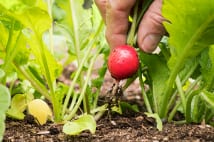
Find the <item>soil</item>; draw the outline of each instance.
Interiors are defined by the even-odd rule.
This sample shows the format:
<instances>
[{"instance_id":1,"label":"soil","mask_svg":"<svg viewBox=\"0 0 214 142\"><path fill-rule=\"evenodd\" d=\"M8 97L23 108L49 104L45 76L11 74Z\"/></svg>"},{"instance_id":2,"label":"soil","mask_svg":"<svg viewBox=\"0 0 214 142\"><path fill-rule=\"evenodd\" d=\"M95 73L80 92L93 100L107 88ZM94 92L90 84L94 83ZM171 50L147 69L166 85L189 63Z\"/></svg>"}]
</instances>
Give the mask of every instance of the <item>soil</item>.
<instances>
[{"instance_id":1,"label":"soil","mask_svg":"<svg viewBox=\"0 0 214 142\"><path fill-rule=\"evenodd\" d=\"M137 82L135 82L125 91L123 95L122 100L133 104L133 103L138 105L141 112L135 113L128 111L121 115L114 113L104 115L97 123L97 129L95 134L91 134L87 131L82 132L79 136L69 136L62 133L62 125L56 124L50 122L42 126L40 126L33 121L28 115L24 121L19 121L7 118L6 123L6 129L4 137L2 142L149 142L170 141L175 142L179 141L188 142L214 142L214 127L208 125L202 124L179 124L169 123L165 123L162 131L158 131L154 120L145 116L141 97L140 92L139 86ZM108 74L105 80L104 79L104 84L100 98L101 100L106 97L105 95L107 90L112 86L113 81ZM60 79L69 84L69 80L66 80L67 74ZM73 71L73 68L69 69Z\"/></svg>"},{"instance_id":2,"label":"soil","mask_svg":"<svg viewBox=\"0 0 214 142\"><path fill-rule=\"evenodd\" d=\"M143 142L174 141L178 141L189 142L187 141L196 142L214 142L214 128L210 126L206 125L190 124L186 124L178 125L170 123L165 124L162 131L158 131L153 123L148 120L143 114L139 113L133 115L116 115L112 116L111 122L107 117L100 119L97 123L97 129L95 134L93 135L86 131L82 133L78 136L68 136L62 133L62 125L58 125L50 123L39 127L36 123L31 124L25 121L6 120L6 130L3 142Z\"/></svg>"}]
</instances>

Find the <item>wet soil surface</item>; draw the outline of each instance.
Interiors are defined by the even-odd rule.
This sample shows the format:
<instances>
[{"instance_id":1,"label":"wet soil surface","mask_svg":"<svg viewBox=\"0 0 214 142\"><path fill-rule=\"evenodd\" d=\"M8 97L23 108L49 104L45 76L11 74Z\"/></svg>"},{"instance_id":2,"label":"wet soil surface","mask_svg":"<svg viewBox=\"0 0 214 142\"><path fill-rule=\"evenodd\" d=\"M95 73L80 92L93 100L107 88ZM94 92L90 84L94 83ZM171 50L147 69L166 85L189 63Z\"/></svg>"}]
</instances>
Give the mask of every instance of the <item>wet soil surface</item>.
<instances>
[{"instance_id":1,"label":"wet soil surface","mask_svg":"<svg viewBox=\"0 0 214 142\"><path fill-rule=\"evenodd\" d=\"M68 136L62 133L62 125L58 124L54 124L50 122L42 126L40 126L30 119L32 117L29 117L23 121L20 121L9 119L6 120L6 129L4 137L3 142L149 142L170 141L175 142L179 141L186 142L214 142L214 128L208 125L196 124L178 124L168 123L164 124L163 131L158 131L154 120L145 116L140 91L138 83L134 83L123 93L123 100L132 104L137 104L141 108L139 113L126 112L122 115L116 114L111 114L109 117L108 113L101 118L97 123L97 129L95 134L91 134L86 131L82 133L78 136ZM111 77L107 77L104 81L104 85L102 91L100 99L103 100L106 96L105 97L106 92L112 85L113 81ZM69 80L66 80L66 77L60 79L69 84Z\"/></svg>"}]
</instances>

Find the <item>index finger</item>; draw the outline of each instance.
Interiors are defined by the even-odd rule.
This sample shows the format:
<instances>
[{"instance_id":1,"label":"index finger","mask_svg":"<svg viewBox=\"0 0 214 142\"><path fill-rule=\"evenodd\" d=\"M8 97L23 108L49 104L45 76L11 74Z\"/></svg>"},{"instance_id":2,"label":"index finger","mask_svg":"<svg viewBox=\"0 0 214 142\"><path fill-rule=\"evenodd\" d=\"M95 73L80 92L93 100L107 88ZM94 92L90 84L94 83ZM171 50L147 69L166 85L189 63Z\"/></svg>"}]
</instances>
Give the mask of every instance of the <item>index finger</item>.
<instances>
[{"instance_id":1,"label":"index finger","mask_svg":"<svg viewBox=\"0 0 214 142\"><path fill-rule=\"evenodd\" d=\"M135 0L109 0L107 1L106 14L106 38L111 48L115 48L117 46L121 45L126 44L127 33L128 29L128 19L130 12L131 9L135 3Z\"/></svg>"},{"instance_id":2,"label":"index finger","mask_svg":"<svg viewBox=\"0 0 214 142\"><path fill-rule=\"evenodd\" d=\"M106 10L107 0L95 0L95 4L96 4L99 10L104 21L105 23L106 21Z\"/></svg>"},{"instance_id":3,"label":"index finger","mask_svg":"<svg viewBox=\"0 0 214 142\"><path fill-rule=\"evenodd\" d=\"M106 24L106 38L111 48L113 48L119 45L127 44L126 43L127 34L128 28L128 20L129 14L131 9L135 3L135 0L95 0L95 2L100 11L103 18Z\"/></svg>"}]
</instances>

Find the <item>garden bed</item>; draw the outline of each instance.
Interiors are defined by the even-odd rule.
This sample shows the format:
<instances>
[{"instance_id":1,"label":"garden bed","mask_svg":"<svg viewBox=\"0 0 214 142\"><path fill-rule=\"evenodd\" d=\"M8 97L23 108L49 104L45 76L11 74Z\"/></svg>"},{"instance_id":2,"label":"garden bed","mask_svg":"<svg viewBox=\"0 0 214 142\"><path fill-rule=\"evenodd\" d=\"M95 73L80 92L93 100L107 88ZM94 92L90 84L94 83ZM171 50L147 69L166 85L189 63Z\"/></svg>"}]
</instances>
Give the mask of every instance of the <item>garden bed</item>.
<instances>
[{"instance_id":1,"label":"garden bed","mask_svg":"<svg viewBox=\"0 0 214 142\"><path fill-rule=\"evenodd\" d=\"M144 113L145 109L142 105L142 101L138 82L134 82L124 93L122 99L127 102L131 104L137 104L141 111L137 113L130 112L126 112L122 115L110 113L106 113L97 123L96 133L92 135L89 132L85 131L78 136L69 136L62 133L62 129L63 125L59 124L54 124L50 122L42 126L40 126L34 122L29 121L29 119L25 119L24 121L20 121L9 119L7 119L6 124L6 129L3 142L43 142L59 142L63 141L80 142L112 142L110 141L119 142L149 141L193 141L197 142L206 141L210 141L210 142L214 140L214 128L208 125L200 124L178 124L168 123L164 124L163 131L157 131L155 120L147 117ZM100 97L100 102L106 98L106 93L111 87L113 80L107 72L107 74L104 81L104 85ZM63 76L60 81L69 82L67 78L73 70L73 66L68 66L64 73L64 78ZM182 119L179 114L177 119Z\"/></svg>"},{"instance_id":2,"label":"garden bed","mask_svg":"<svg viewBox=\"0 0 214 142\"><path fill-rule=\"evenodd\" d=\"M39 126L36 124L30 124L25 121L20 121L6 120L6 131L4 137L4 142L50 142L59 142L63 141L80 142L90 142L88 141L97 142L112 142L110 141L119 142L123 142L146 141L193 141L197 142L210 141L210 142L214 140L214 128L210 126L206 125L193 124L177 125L170 123L164 124L164 127L162 131L158 131L152 120L151 122L143 113L138 113L134 115L130 114L118 115L114 115L111 120L113 123L110 122L109 117L106 116L97 122L97 129L95 134L93 135L88 132L84 132L77 136L68 136L62 133L62 125L58 125L51 123L49 123L43 126Z\"/></svg>"}]
</instances>

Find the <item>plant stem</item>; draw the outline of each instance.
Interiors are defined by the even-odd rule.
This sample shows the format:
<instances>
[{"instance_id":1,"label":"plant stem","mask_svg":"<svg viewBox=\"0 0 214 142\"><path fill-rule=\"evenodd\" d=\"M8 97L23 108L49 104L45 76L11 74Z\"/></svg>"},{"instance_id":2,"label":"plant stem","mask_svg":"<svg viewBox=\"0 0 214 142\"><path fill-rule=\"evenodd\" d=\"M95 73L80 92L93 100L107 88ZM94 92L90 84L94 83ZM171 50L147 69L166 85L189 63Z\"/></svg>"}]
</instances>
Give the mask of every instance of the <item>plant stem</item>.
<instances>
[{"instance_id":1,"label":"plant stem","mask_svg":"<svg viewBox=\"0 0 214 142\"><path fill-rule=\"evenodd\" d=\"M53 107L53 109L55 117L55 121L61 121L61 112L60 108L61 108L59 103L60 103L58 99L57 101L57 96L54 95L56 95L55 92L56 82L55 78L52 78L49 66L48 67L48 63L47 59L44 45L41 39L39 39L40 36L36 34L37 39L40 44L40 51L42 59L42 63L43 67L42 67L44 70L45 76L48 86L50 89L50 94L51 100Z\"/></svg>"},{"instance_id":2,"label":"plant stem","mask_svg":"<svg viewBox=\"0 0 214 142\"><path fill-rule=\"evenodd\" d=\"M176 79L176 84L178 91L180 95L181 100L183 107L184 113L184 117L186 114L185 115L186 109L186 100L185 95L183 91L181 82L179 76L177 76Z\"/></svg>"},{"instance_id":3,"label":"plant stem","mask_svg":"<svg viewBox=\"0 0 214 142\"><path fill-rule=\"evenodd\" d=\"M200 76L190 85L185 94L187 95L185 95L187 99L188 97L191 93L194 88L198 83L201 79L201 76ZM176 104L173 108L169 115L168 120L170 122L171 122L174 116L177 111L177 110L181 103L181 100L177 100Z\"/></svg>"},{"instance_id":4,"label":"plant stem","mask_svg":"<svg viewBox=\"0 0 214 142\"><path fill-rule=\"evenodd\" d=\"M3 67L2 68L5 72L7 74L7 71L8 67L14 58L14 57L16 54L18 50L18 48L14 48L13 48L14 47L16 46L14 45L13 47L10 45L12 44L12 40L14 35L13 31L14 33L14 28L15 20L12 20L11 22L11 26L9 32L8 40L5 48L6 54L4 61ZM1 82L4 84L6 84L6 79L7 75L6 75L5 75L2 80ZM17 39L19 39L21 31L19 31L19 35ZM15 51L10 51L12 50L11 47Z\"/></svg>"},{"instance_id":5,"label":"plant stem","mask_svg":"<svg viewBox=\"0 0 214 142\"><path fill-rule=\"evenodd\" d=\"M134 8L134 13L132 22L131 27L128 34L127 40L127 44L131 45L132 46L136 43L135 38L136 33L138 25L139 25L140 21L142 18L144 14L153 0L151 0L145 1L148 3L143 4L143 8L138 16L138 10L140 1L138 0L137 0ZM146 107L148 112L151 113L152 113L151 104L150 106L149 100L145 91L144 86L145 88L142 78L142 73L141 64L140 67L138 71L138 75L141 87L142 93Z\"/></svg>"},{"instance_id":6,"label":"plant stem","mask_svg":"<svg viewBox=\"0 0 214 142\"><path fill-rule=\"evenodd\" d=\"M138 76L141 88L141 90L144 101L145 104L148 112L152 114L153 112L148 98L144 88L145 87L142 77L142 73L143 75L142 70L142 64L140 61L140 66L138 70ZM140 51L139 56L142 60L141 56L141 52Z\"/></svg>"},{"instance_id":7,"label":"plant stem","mask_svg":"<svg viewBox=\"0 0 214 142\"><path fill-rule=\"evenodd\" d=\"M105 104L101 106L97 108L96 107L93 111L92 109L91 112L93 114L97 113L96 114L94 117L96 121L100 119L104 114L106 111L108 107L108 104Z\"/></svg>"},{"instance_id":8,"label":"plant stem","mask_svg":"<svg viewBox=\"0 0 214 142\"><path fill-rule=\"evenodd\" d=\"M167 61L169 60L170 56L169 50L167 49L167 45L164 43L160 42L159 45L158 45L161 51L161 52Z\"/></svg>"},{"instance_id":9,"label":"plant stem","mask_svg":"<svg viewBox=\"0 0 214 142\"><path fill-rule=\"evenodd\" d=\"M69 101L71 97L72 92L73 94L75 84L77 83L77 80L81 73L83 68L84 64L88 58L89 57L89 53L90 53L97 38L96 38L97 36L100 32L104 24L103 22L100 22L100 24L97 30L92 39L88 45L88 48L85 53L85 56L82 58L81 63L80 63L76 73L73 79L71 84L70 85L68 92L65 98L64 105L63 103L62 115L64 115L66 111L68 104ZM73 101L71 102L75 104L75 100L71 100Z\"/></svg>"},{"instance_id":10,"label":"plant stem","mask_svg":"<svg viewBox=\"0 0 214 142\"><path fill-rule=\"evenodd\" d=\"M51 77L50 79L52 88L52 92L51 94L52 98L52 102L54 111L55 119L57 121L61 121L61 104L62 106L61 101L60 103L58 99L57 99L58 97L54 95L58 95L55 92L55 88L56 84L55 80L51 80ZM54 55L54 47L53 32L53 23L51 23L51 27L49 29L49 47L52 55ZM47 1L48 5L48 12L51 19L52 20L53 20L52 11L52 5L53 1L51 0L49 0Z\"/></svg>"},{"instance_id":11,"label":"plant stem","mask_svg":"<svg viewBox=\"0 0 214 142\"><path fill-rule=\"evenodd\" d=\"M137 24L138 26L141 21L145 13L149 7L150 5L154 0L144 0L142 4L142 9L139 15L138 14ZM144 4L144 2L145 2L145 3Z\"/></svg>"},{"instance_id":12,"label":"plant stem","mask_svg":"<svg viewBox=\"0 0 214 142\"><path fill-rule=\"evenodd\" d=\"M124 92L134 81L135 81L138 76L137 72L133 77L127 79L126 83L125 84L122 89L123 89Z\"/></svg>"},{"instance_id":13,"label":"plant stem","mask_svg":"<svg viewBox=\"0 0 214 142\"><path fill-rule=\"evenodd\" d=\"M181 100L177 100L176 104L173 108L171 112L169 113L168 122L171 122L174 116L177 111L177 110L181 103Z\"/></svg>"},{"instance_id":14,"label":"plant stem","mask_svg":"<svg viewBox=\"0 0 214 142\"><path fill-rule=\"evenodd\" d=\"M160 102L162 102L162 103L159 110L160 110L159 113L160 113L160 117L163 118L165 117L168 111L167 107L169 103L170 100L169 100L172 96L173 87L172 86L174 85L174 81L176 80L177 75L179 72L182 66L184 65L185 61L184 62L185 58L185 54L182 54L175 66L172 70L171 75L170 73L169 80L167 82L166 86L165 91L162 98ZM188 50L186 50L190 48L191 47L187 47L184 53L188 52ZM190 44L189 46L191 46Z\"/></svg>"},{"instance_id":15,"label":"plant stem","mask_svg":"<svg viewBox=\"0 0 214 142\"><path fill-rule=\"evenodd\" d=\"M51 51L51 52L54 56L54 48L53 44L54 46L53 35L53 23L52 23L50 28L49 29L49 47ZM50 0L47 0L48 6L48 12L51 19L53 22L52 9L52 2L54 1Z\"/></svg>"},{"instance_id":16,"label":"plant stem","mask_svg":"<svg viewBox=\"0 0 214 142\"><path fill-rule=\"evenodd\" d=\"M69 110L72 110L74 108L76 101L78 97L78 93L76 92L74 92L72 99L72 101L69 107Z\"/></svg>"},{"instance_id":17,"label":"plant stem","mask_svg":"<svg viewBox=\"0 0 214 142\"><path fill-rule=\"evenodd\" d=\"M140 83L141 87L141 91L143 96L144 102L146 106L147 110L149 113L153 113L151 107L150 102L149 104L149 100L146 93L144 88L144 84L142 79L143 78L139 76ZM143 75L139 73L141 76Z\"/></svg>"},{"instance_id":18,"label":"plant stem","mask_svg":"<svg viewBox=\"0 0 214 142\"><path fill-rule=\"evenodd\" d=\"M131 45L132 47L136 42L135 37L138 25L140 24L140 20L141 21L143 16L150 5L153 1L154 0L146 0L146 3L143 2L139 0L136 0L136 3L134 9L134 13L132 21L131 27L128 34L127 40L127 44ZM139 4L142 3L142 11L141 9L140 14L138 14L139 8Z\"/></svg>"},{"instance_id":19,"label":"plant stem","mask_svg":"<svg viewBox=\"0 0 214 142\"><path fill-rule=\"evenodd\" d=\"M83 99L83 103L84 111L85 112L88 114L90 114L90 108L88 96L88 93L85 93L85 95ZM86 89L87 89L87 88L86 87Z\"/></svg>"},{"instance_id":20,"label":"plant stem","mask_svg":"<svg viewBox=\"0 0 214 142\"><path fill-rule=\"evenodd\" d=\"M12 41L11 43L14 33L13 35L14 29L15 20L12 20L11 23L11 27L9 31L9 35L6 47L6 53L7 53L5 58L5 62L6 62L4 65L4 69L6 69L8 64L9 63L7 63L10 56L11 49L12 47L11 48Z\"/></svg>"},{"instance_id":21,"label":"plant stem","mask_svg":"<svg viewBox=\"0 0 214 142\"><path fill-rule=\"evenodd\" d=\"M134 14L133 19L130 30L129 29L129 33L127 39L127 43L132 46L133 46L135 42L134 37L135 37L135 33L137 25L137 23L135 22L137 22L138 8L139 0L137 0L134 8Z\"/></svg>"},{"instance_id":22,"label":"plant stem","mask_svg":"<svg viewBox=\"0 0 214 142\"><path fill-rule=\"evenodd\" d=\"M179 125L187 123L186 122L186 120L181 120L179 121L173 121L173 123Z\"/></svg>"},{"instance_id":23,"label":"plant stem","mask_svg":"<svg viewBox=\"0 0 214 142\"><path fill-rule=\"evenodd\" d=\"M181 83L183 86L186 82L191 76L194 72L198 65L198 63L195 63L188 72L181 82ZM175 100L176 95L177 97L177 91L179 90L175 90L175 91L170 99L169 103L168 104L167 109L169 110L172 105L173 107Z\"/></svg>"},{"instance_id":24,"label":"plant stem","mask_svg":"<svg viewBox=\"0 0 214 142\"><path fill-rule=\"evenodd\" d=\"M50 101L51 101L51 96L50 98L49 93L45 87L46 86L44 86L36 79L34 77L28 70L23 67L18 65L14 63L13 63L17 71L19 71L27 80L31 82L32 86L46 98Z\"/></svg>"},{"instance_id":25,"label":"plant stem","mask_svg":"<svg viewBox=\"0 0 214 142\"><path fill-rule=\"evenodd\" d=\"M77 57L77 61L80 66L81 61L82 57L81 59L80 53L80 49L79 36L79 27L78 20L76 16L76 8L73 6L75 6L75 2L74 0L70 0L70 5L71 19L72 23L71 21L72 24L71 27L74 34L74 39L73 43L74 41L75 52Z\"/></svg>"},{"instance_id":26,"label":"plant stem","mask_svg":"<svg viewBox=\"0 0 214 142\"><path fill-rule=\"evenodd\" d=\"M102 89L98 89L95 94L95 96L93 100L92 110L93 108L94 110L97 106L98 101L99 97L99 95L101 91L100 90Z\"/></svg>"},{"instance_id":27,"label":"plant stem","mask_svg":"<svg viewBox=\"0 0 214 142\"><path fill-rule=\"evenodd\" d=\"M70 86L67 94L65 98L65 100L63 106L62 115L64 115L68 105L68 103L70 99L72 92L73 94L75 84L77 83L77 80L82 71L83 66L88 57L90 52L92 48L92 46L88 48L85 54L87 55L85 56L84 56L80 64L74 77ZM74 101L73 99L71 104L75 104L75 99Z\"/></svg>"},{"instance_id":28,"label":"plant stem","mask_svg":"<svg viewBox=\"0 0 214 142\"><path fill-rule=\"evenodd\" d=\"M112 92L112 96L118 95L117 94L117 92L119 88L120 80L115 80L114 86L113 86L112 90L111 94ZM117 98L117 97L116 96L116 98Z\"/></svg>"},{"instance_id":29,"label":"plant stem","mask_svg":"<svg viewBox=\"0 0 214 142\"><path fill-rule=\"evenodd\" d=\"M188 97L187 99L186 112L186 121L187 123L191 122L191 110L192 112L191 108L191 104L193 103L191 103L194 96L198 95L199 94L201 90L199 89L200 90L196 90L191 93Z\"/></svg>"},{"instance_id":30,"label":"plant stem","mask_svg":"<svg viewBox=\"0 0 214 142\"><path fill-rule=\"evenodd\" d=\"M80 66L82 58L81 53L80 37L78 36L80 36L80 32L79 31L80 27L79 20L78 21L75 5L76 1L72 0L70 0L70 7L72 26L71 25L72 29L72 30L74 34L73 33L74 37L74 41L73 39L74 44L75 54L77 57L77 62L78 66ZM79 81L80 79L79 84L80 88L82 88L82 84L84 84L83 72L81 70L79 77ZM84 111L87 111L86 106L85 108L87 100L85 99L88 99L84 97L83 100Z\"/></svg>"},{"instance_id":31,"label":"plant stem","mask_svg":"<svg viewBox=\"0 0 214 142\"><path fill-rule=\"evenodd\" d=\"M105 114L106 110L102 110L98 112L94 117L95 121L97 121Z\"/></svg>"},{"instance_id":32,"label":"plant stem","mask_svg":"<svg viewBox=\"0 0 214 142\"><path fill-rule=\"evenodd\" d=\"M85 95L86 89L88 85L88 81L89 82L93 67L94 63L96 59L99 54L99 52L97 52L97 53L92 59L88 69L84 85L83 86L82 90L77 102L74 107L73 110L68 110L71 111L69 115L65 117L64 116L64 120L70 120L76 113L76 112L80 106L81 103Z\"/></svg>"}]
</instances>

